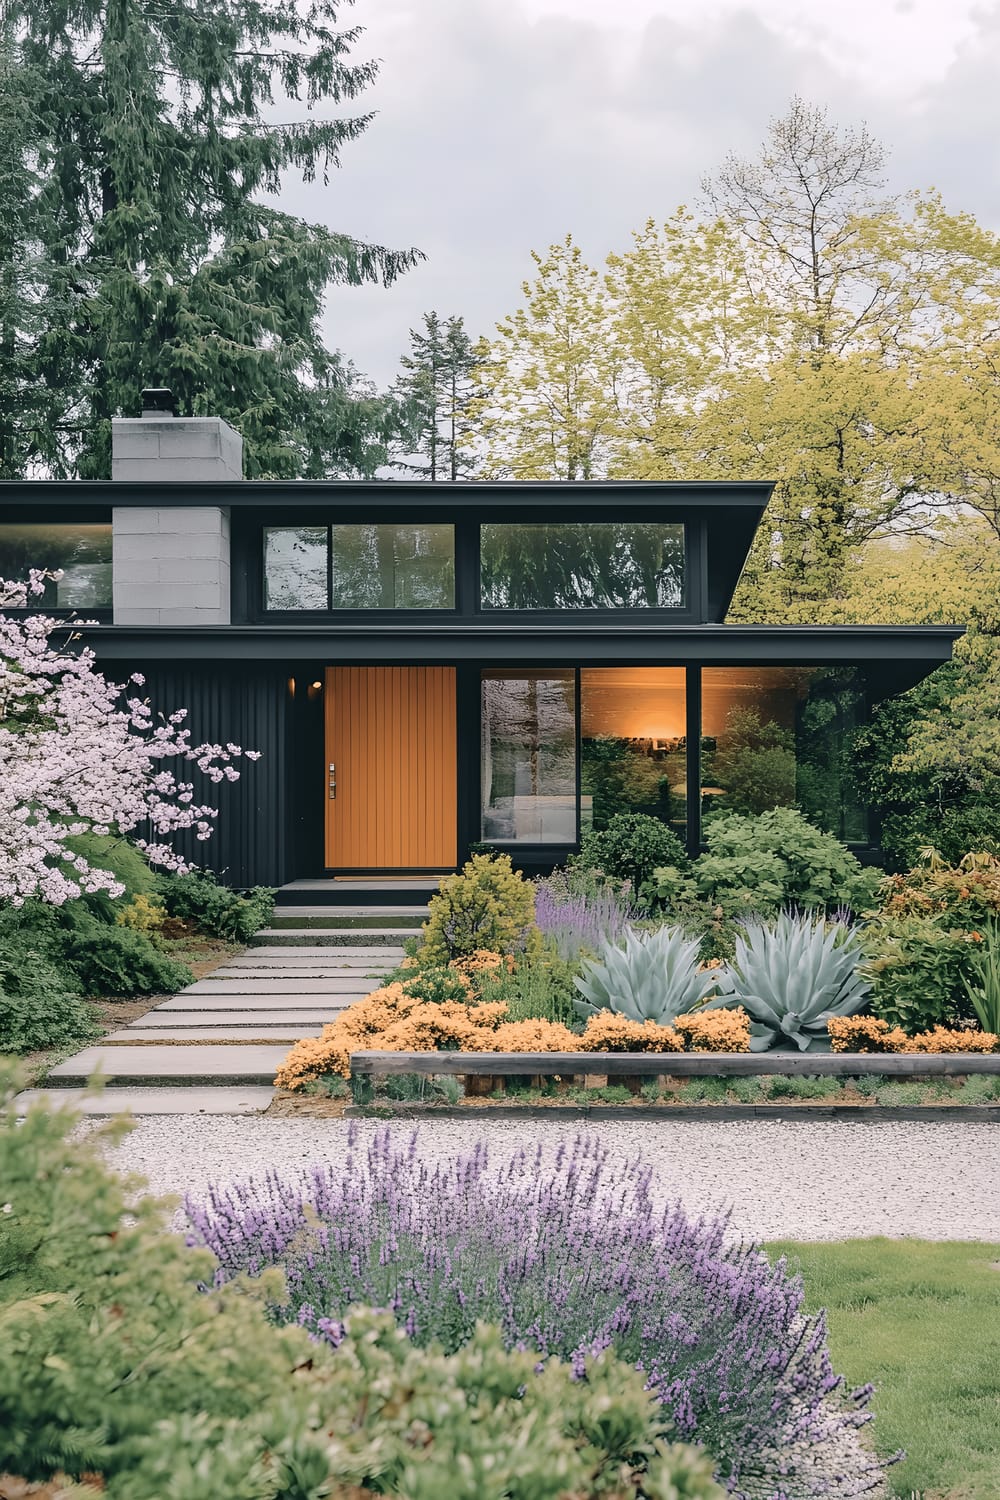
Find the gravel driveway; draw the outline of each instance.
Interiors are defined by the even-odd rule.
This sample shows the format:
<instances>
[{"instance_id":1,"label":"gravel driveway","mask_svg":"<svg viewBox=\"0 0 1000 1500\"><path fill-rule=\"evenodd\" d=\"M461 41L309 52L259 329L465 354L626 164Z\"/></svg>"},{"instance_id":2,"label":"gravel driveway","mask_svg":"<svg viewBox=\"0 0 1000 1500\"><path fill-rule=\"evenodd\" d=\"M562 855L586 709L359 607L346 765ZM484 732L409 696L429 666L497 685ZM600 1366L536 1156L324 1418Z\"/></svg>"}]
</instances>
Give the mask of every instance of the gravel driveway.
<instances>
[{"instance_id":1,"label":"gravel driveway","mask_svg":"<svg viewBox=\"0 0 1000 1500\"><path fill-rule=\"evenodd\" d=\"M494 1157L571 1140L581 1132L596 1132L613 1156L627 1162L641 1155L655 1166L655 1192L663 1199L680 1197L690 1211L732 1206L734 1227L749 1237L819 1239L878 1235L1000 1241L1000 1127L989 1123L769 1121L738 1122L616 1121L586 1126L570 1122L439 1120L418 1125L419 1150L428 1157L460 1152L485 1139ZM157 1193L200 1193L209 1183L238 1180L274 1169L291 1175L315 1160L338 1161L346 1151L348 1121L219 1116L146 1116L107 1157L120 1170L142 1172ZM385 1128L411 1135L414 1126L365 1120L354 1123L361 1134Z\"/></svg>"}]
</instances>

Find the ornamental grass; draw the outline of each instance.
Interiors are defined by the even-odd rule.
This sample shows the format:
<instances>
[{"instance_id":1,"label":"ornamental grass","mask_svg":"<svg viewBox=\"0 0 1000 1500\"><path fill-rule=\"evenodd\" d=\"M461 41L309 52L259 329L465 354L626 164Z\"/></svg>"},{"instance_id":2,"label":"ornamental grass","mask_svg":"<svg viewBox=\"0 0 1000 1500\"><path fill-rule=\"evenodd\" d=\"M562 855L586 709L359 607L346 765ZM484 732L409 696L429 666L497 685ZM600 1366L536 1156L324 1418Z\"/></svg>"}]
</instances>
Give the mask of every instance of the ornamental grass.
<instances>
[{"instance_id":1,"label":"ornamental grass","mask_svg":"<svg viewBox=\"0 0 1000 1500\"><path fill-rule=\"evenodd\" d=\"M278 1265L285 1270L285 1289L269 1311L277 1324L297 1324L337 1347L352 1303L387 1310L420 1348L439 1341L447 1354L470 1343L480 1322L497 1324L505 1347L565 1358L581 1377L588 1358L607 1349L643 1371L649 1389L664 1404L676 1435L704 1446L728 1495L738 1500L847 1500L883 1494L884 1468L858 1437L871 1387L848 1393L832 1369L823 1317L805 1314L801 1281L733 1233L725 1217L692 1220L678 1203L653 1207L650 1169L641 1161L613 1160L595 1136L578 1138L570 1149L524 1151L495 1165L482 1144L466 1157L444 1157L399 1130L351 1129L346 1157L293 1178L270 1173L262 1180L211 1190L205 1203L188 1202L192 1243L208 1246L218 1258L216 1285Z\"/></svg>"}]
</instances>

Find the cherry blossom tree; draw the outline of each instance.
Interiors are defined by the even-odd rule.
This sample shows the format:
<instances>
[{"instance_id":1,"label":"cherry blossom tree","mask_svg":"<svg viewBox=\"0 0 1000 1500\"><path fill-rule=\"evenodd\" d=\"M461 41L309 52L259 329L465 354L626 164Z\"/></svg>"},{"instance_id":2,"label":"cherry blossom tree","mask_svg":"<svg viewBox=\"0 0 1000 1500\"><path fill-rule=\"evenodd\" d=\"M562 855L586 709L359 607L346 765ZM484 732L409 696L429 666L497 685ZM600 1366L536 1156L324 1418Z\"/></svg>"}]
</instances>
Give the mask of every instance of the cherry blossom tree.
<instances>
[{"instance_id":1,"label":"cherry blossom tree","mask_svg":"<svg viewBox=\"0 0 1000 1500\"><path fill-rule=\"evenodd\" d=\"M39 614L0 614L0 901L19 906L30 897L58 906L87 892L124 893L121 883L68 846L67 840L83 833L129 835L151 863L182 874L189 866L168 841L179 830L193 830L198 840L209 839L218 810L195 802L195 782L181 779L187 765L212 782L237 781L241 772L233 762L260 756L235 744L191 744L190 731L182 728L187 709L156 718L149 704L134 694L145 679L136 672L125 686L108 680L96 669L94 651L81 645L77 626ZM0 580L0 609L27 609L53 574L33 569L27 584ZM180 762L176 774L167 763ZM134 837L136 829L152 837Z\"/></svg>"}]
</instances>

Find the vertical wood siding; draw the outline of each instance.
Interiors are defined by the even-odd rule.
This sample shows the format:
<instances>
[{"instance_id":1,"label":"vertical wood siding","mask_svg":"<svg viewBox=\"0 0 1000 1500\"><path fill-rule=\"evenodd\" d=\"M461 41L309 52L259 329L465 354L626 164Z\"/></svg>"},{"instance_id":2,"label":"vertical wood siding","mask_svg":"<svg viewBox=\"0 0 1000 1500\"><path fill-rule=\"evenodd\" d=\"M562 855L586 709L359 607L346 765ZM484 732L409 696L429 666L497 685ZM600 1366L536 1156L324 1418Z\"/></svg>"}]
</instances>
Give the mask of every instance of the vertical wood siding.
<instances>
[{"instance_id":1,"label":"vertical wood siding","mask_svg":"<svg viewBox=\"0 0 1000 1500\"><path fill-rule=\"evenodd\" d=\"M456 675L453 667L328 667L325 699L327 762L336 764L336 799L326 794L326 855L328 868L397 870L450 868L456 861L457 846Z\"/></svg>"}]
</instances>

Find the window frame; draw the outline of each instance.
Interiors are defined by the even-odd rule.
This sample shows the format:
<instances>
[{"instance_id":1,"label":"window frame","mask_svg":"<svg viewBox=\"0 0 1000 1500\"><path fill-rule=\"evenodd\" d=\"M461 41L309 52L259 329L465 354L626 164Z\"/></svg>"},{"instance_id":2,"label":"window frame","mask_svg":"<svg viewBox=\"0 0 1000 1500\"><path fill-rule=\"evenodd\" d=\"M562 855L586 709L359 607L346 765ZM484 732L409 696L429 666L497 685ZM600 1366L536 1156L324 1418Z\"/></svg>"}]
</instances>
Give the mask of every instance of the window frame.
<instances>
[{"instance_id":1,"label":"window frame","mask_svg":"<svg viewBox=\"0 0 1000 1500\"><path fill-rule=\"evenodd\" d=\"M482 571L481 528L485 525L578 525L561 517L546 522L515 515L478 515L473 523L475 531L475 567L472 613L481 621L491 620L505 624L528 622L541 625L563 623L569 618L581 622L686 624L700 622L705 594L704 562L705 540L704 522L700 518L652 516L626 508L623 513L612 518L586 517L591 524L680 525L683 531L683 577L684 601L681 605L615 608L591 607L539 607L525 609L485 606L482 601Z\"/></svg>"},{"instance_id":2,"label":"window frame","mask_svg":"<svg viewBox=\"0 0 1000 1500\"><path fill-rule=\"evenodd\" d=\"M113 544L113 520L111 507L72 507L56 505L45 509L41 514L35 506L28 510L20 506L3 507L0 524L8 525L106 526L112 529ZM113 603L114 577L112 556L112 601L105 605L75 606L47 605L40 601L30 602L24 607L5 605L2 612L19 619L41 614L60 621L93 620L100 624L108 624L113 622Z\"/></svg>"},{"instance_id":3,"label":"window frame","mask_svg":"<svg viewBox=\"0 0 1000 1500\"><path fill-rule=\"evenodd\" d=\"M252 531L256 560L254 572L255 597L250 604L249 613L254 624L305 624L318 622L356 624L367 621L411 623L428 620L452 620L459 614L459 562L458 523L451 519L420 520L407 518L350 515L333 518L327 512L324 516L264 518ZM333 557L332 528L349 525L389 526L398 528L428 526L450 526L453 535L454 605L430 608L396 607L336 607L331 604L333 588ZM271 530L291 530L307 528L326 530L326 608L277 610L266 606L267 595L265 533Z\"/></svg>"}]
</instances>

